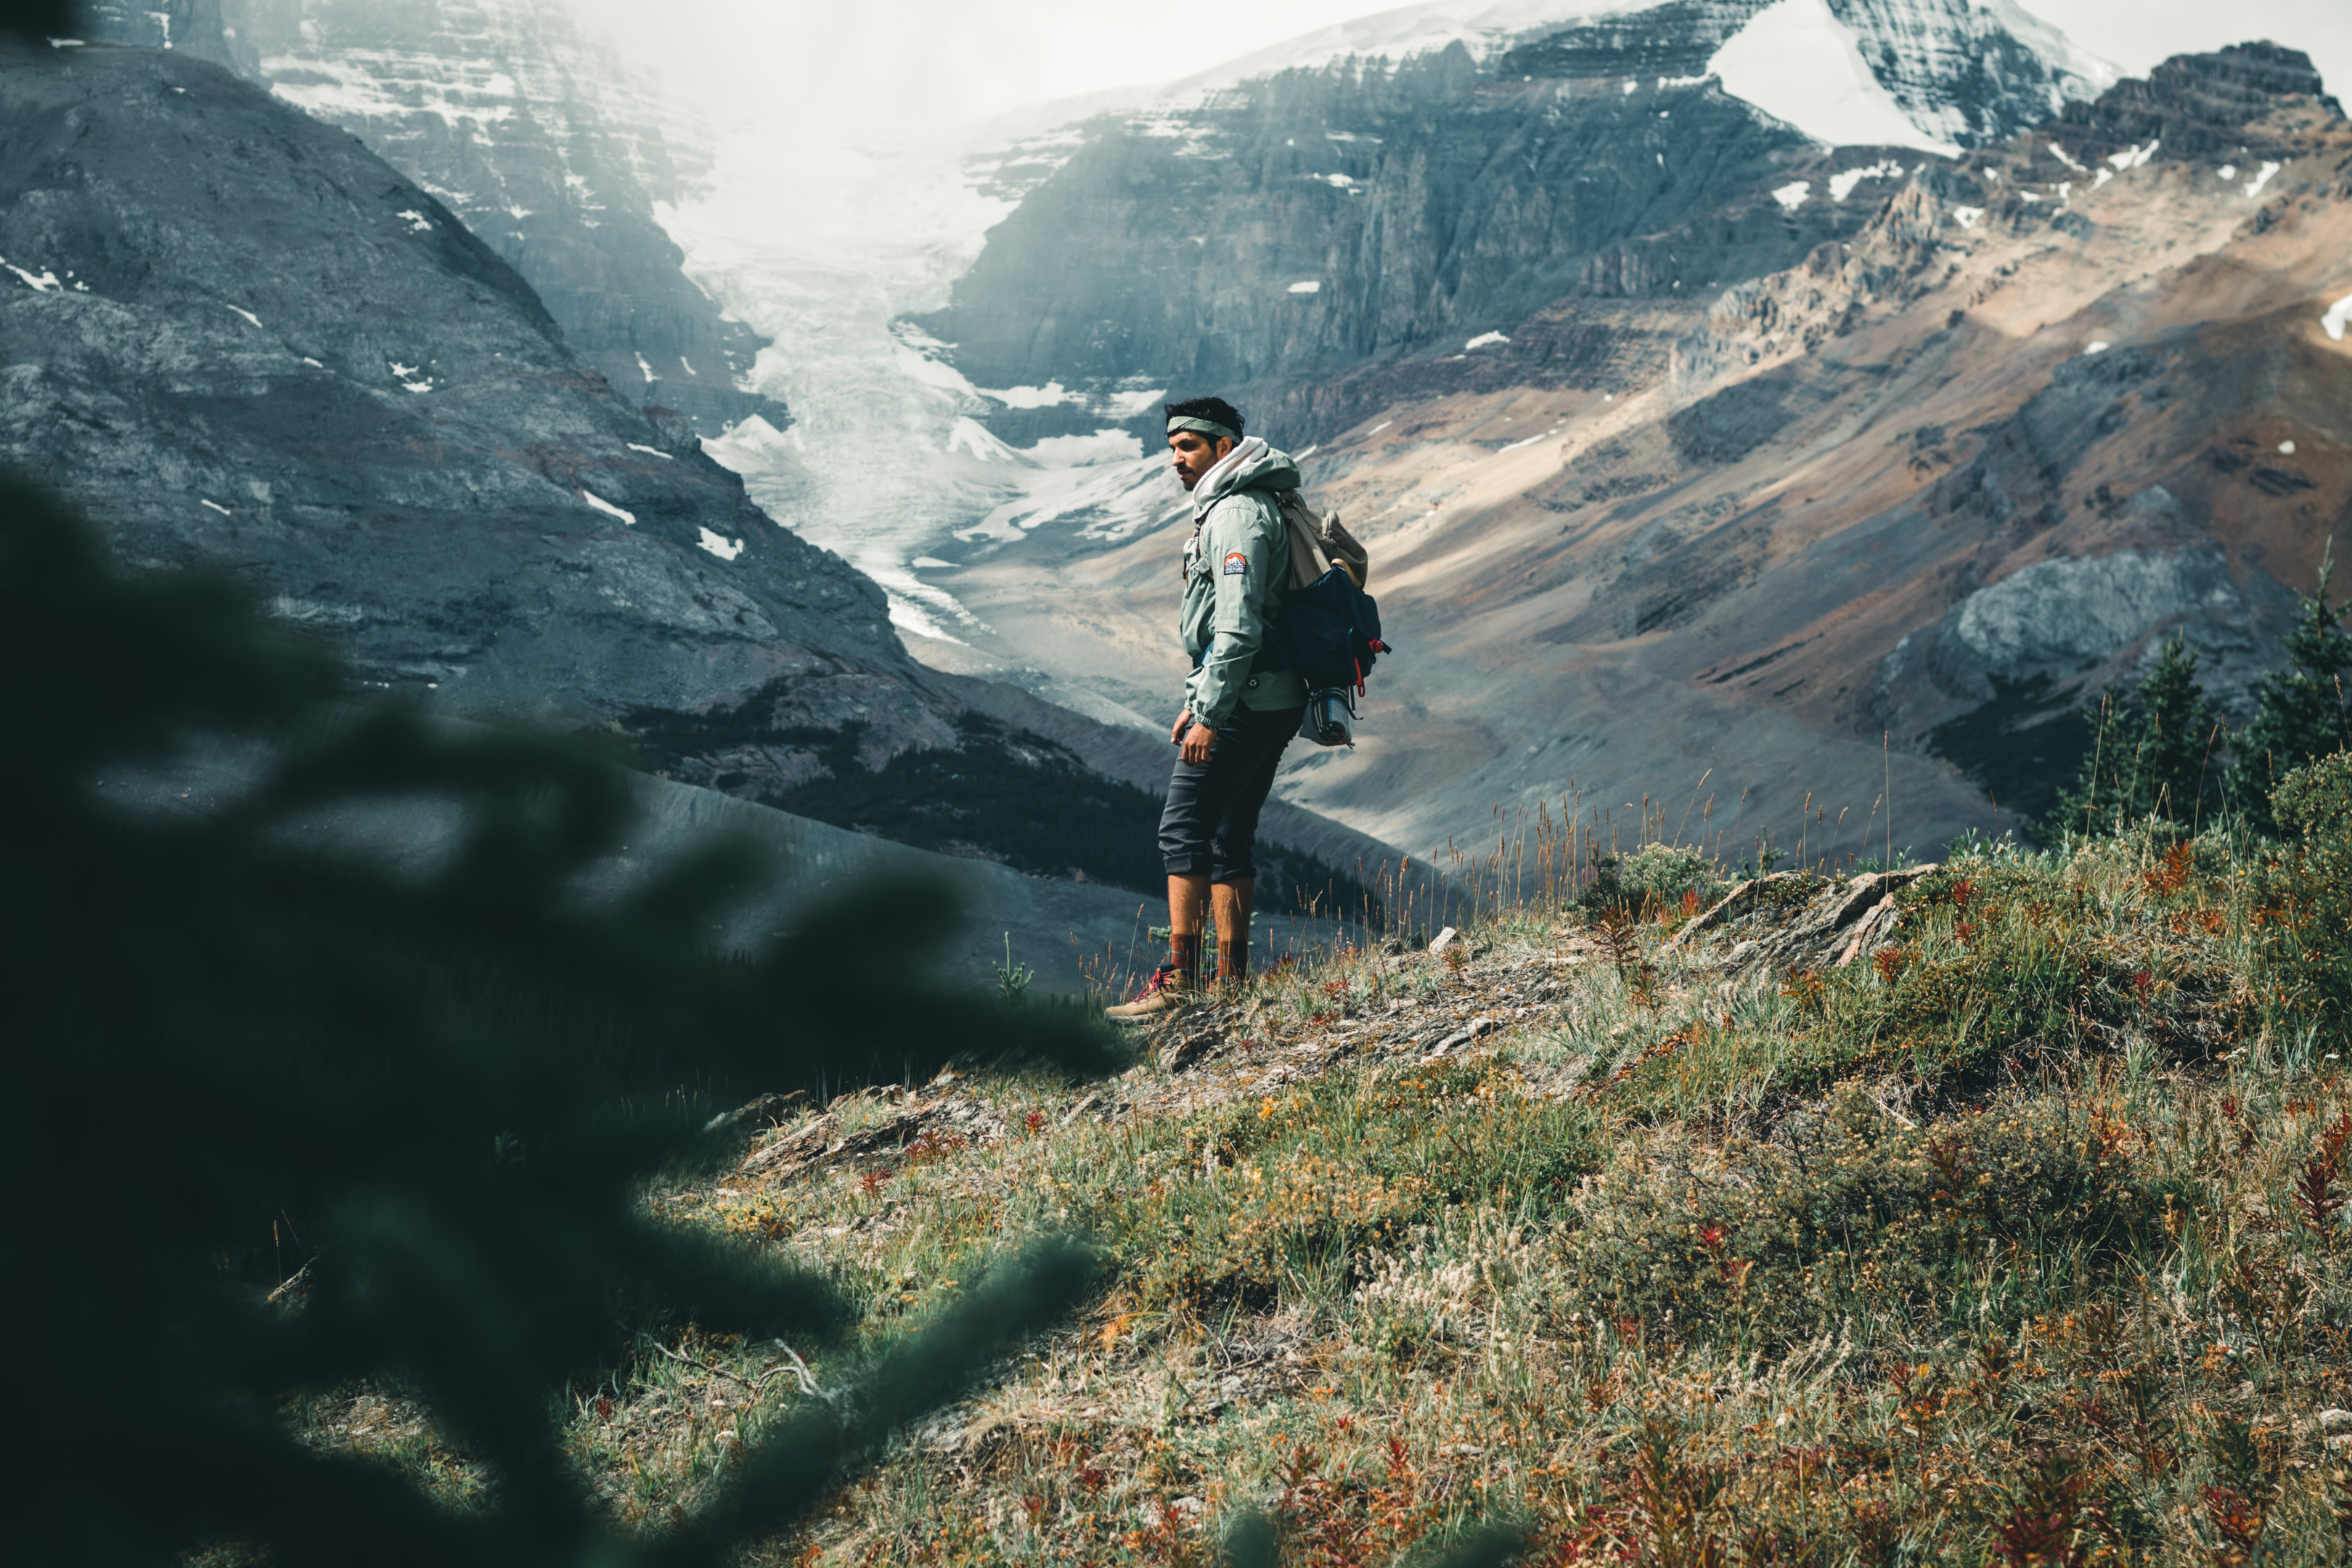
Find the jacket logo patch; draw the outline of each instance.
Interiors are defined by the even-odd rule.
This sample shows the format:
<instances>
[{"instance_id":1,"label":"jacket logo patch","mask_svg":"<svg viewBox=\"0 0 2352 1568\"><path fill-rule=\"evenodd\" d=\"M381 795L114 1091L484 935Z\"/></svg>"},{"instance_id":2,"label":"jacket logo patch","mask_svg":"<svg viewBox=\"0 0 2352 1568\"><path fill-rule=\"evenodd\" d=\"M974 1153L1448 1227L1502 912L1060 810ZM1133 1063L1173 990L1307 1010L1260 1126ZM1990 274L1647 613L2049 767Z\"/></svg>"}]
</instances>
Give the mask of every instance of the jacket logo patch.
<instances>
[{"instance_id":1,"label":"jacket logo patch","mask_svg":"<svg viewBox=\"0 0 2352 1568\"><path fill-rule=\"evenodd\" d=\"M1245 574L1247 560L1244 552L1236 551L1225 554L1222 574L1229 575L1241 575Z\"/></svg>"}]
</instances>

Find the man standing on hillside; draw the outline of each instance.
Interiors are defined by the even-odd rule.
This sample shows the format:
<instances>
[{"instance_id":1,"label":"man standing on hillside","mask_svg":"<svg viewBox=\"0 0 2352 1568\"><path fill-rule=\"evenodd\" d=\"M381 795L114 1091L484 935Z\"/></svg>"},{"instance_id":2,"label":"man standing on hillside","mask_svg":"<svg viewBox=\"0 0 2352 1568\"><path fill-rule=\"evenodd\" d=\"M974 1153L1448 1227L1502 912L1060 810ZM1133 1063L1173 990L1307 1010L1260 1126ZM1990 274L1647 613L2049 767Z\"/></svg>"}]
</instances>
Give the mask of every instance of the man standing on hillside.
<instances>
[{"instance_id":1,"label":"man standing on hillside","mask_svg":"<svg viewBox=\"0 0 2352 1568\"><path fill-rule=\"evenodd\" d=\"M1257 823L1286 744L1301 724L1308 693L1297 673L1272 666L1265 634L1279 614L1290 562L1286 529L1276 495L1300 486L1296 462L1258 437L1244 437L1244 416L1220 397L1168 403L1166 429L1177 479L1192 495L1194 526L1184 552L1180 637L1193 667L1171 737L1181 751L1170 782L1159 837L1168 876L1171 952L1134 1001L1108 1010L1115 1020L1145 1022L1180 1009L1197 991L1205 905L1218 930L1218 981L1236 983L1246 976L1255 877L1253 856Z\"/></svg>"}]
</instances>

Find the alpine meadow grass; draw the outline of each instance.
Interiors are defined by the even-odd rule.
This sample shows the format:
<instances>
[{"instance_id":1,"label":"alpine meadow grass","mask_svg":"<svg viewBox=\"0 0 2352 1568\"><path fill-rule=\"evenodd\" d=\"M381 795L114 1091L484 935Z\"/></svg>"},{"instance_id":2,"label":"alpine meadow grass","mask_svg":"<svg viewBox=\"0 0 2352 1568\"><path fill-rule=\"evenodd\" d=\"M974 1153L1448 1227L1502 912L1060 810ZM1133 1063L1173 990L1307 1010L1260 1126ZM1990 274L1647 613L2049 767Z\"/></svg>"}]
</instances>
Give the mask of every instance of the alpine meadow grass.
<instances>
[{"instance_id":1,"label":"alpine meadow grass","mask_svg":"<svg viewBox=\"0 0 2352 1568\"><path fill-rule=\"evenodd\" d=\"M2352 1537L2352 1239L2346 1235L2352 1099L2336 986L2348 942L2335 906L2344 840L2333 765L2280 803L2305 836L2291 846L2145 826L2042 851L1979 843L1901 884L1885 941L1843 966L1761 972L1732 962L1730 939L1675 943L1689 901L1496 908L1439 953L1361 945L1161 1032L1156 1060L1106 1082L975 1070L782 1118L730 1175L646 1193L665 1220L750 1239L828 1276L862 1315L852 1359L887 1346L1036 1236L1088 1236L1107 1282L1078 1321L1000 1364L964 1403L903 1432L881 1464L755 1561L866 1564L1192 1563L1390 1563L1516 1521L1530 1563L2334 1563ZM692 1509L760 1432L839 1394L828 1359L689 1329L643 1349L570 1407L571 1450L616 1517L644 1529ZM1801 875L1767 920L1791 915L1836 879Z\"/></svg>"}]
</instances>

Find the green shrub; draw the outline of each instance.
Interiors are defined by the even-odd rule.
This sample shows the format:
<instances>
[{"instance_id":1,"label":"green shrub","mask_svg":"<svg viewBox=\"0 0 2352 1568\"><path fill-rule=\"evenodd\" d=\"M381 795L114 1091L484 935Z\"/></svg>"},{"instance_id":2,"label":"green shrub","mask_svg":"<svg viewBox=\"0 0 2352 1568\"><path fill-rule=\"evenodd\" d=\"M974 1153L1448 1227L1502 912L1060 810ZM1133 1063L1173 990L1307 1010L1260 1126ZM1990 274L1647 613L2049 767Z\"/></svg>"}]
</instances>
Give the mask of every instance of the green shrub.
<instances>
[{"instance_id":1,"label":"green shrub","mask_svg":"<svg viewBox=\"0 0 2352 1568\"><path fill-rule=\"evenodd\" d=\"M713 843L628 896L583 904L581 876L631 837L633 790L618 769L547 738L444 724L364 701L325 648L289 633L218 577L123 572L53 496L0 479L0 653L14 670L0 729L0 798L28 831L0 864L0 974L12 1047L0 1059L0 1177L22 1194L0 1223L1 1327L30 1357L17 1393L47 1414L43 1438L17 1465L23 1562L156 1564L223 1545L238 1560L289 1564L717 1563L805 1516L844 1473L1083 1292L1091 1264L1066 1245L992 1276L882 1357L841 1410L814 1405L776 1426L658 1541L626 1541L601 1521L557 1429L568 1396L596 1384L645 1326L827 1341L851 1326L853 1306L824 1279L780 1258L648 1213L645 1183L716 1167L737 1151L705 1093L815 1089L1029 1039L1074 1062L1108 1062L1087 1028L925 984L909 961L953 919L938 889L856 889L803 935L735 961L704 940L753 869L742 847ZM280 1411L303 1396L362 1384L407 1393L489 1486L457 1508L433 1479L290 1431ZM404 876L319 826L400 807L456 811L465 830L429 870ZM206 751L249 763L210 811L132 806L98 781L202 780Z\"/></svg>"},{"instance_id":2,"label":"green shrub","mask_svg":"<svg viewBox=\"0 0 2352 1568\"><path fill-rule=\"evenodd\" d=\"M2266 908L2260 926L2261 950L2270 974L2284 984L2299 1006L2322 1015L2340 1029L2352 1001L2352 753L2339 752L2289 773L2272 795L2276 822L2288 839L2282 857L2261 879Z\"/></svg>"},{"instance_id":3,"label":"green shrub","mask_svg":"<svg viewBox=\"0 0 2352 1568\"><path fill-rule=\"evenodd\" d=\"M1594 879L1578 900L1579 907L1590 915L1644 918L1713 903L1729 889L1714 861L1696 848L1655 842L1626 854L1601 856L1593 863Z\"/></svg>"},{"instance_id":4,"label":"green shrub","mask_svg":"<svg viewBox=\"0 0 2352 1568\"><path fill-rule=\"evenodd\" d=\"M2286 667L2264 677L2256 689L2257 713L2232 742L2238 763L2229 780L2231 800L2258 831L2276 835L2283 826L2272 813L2275 793L2289 774L2312 761L2352 746L2352 703L2347 703L2343 679L2352 668L2352 637L2342 628L2342 611L2328 601L2333 555L2323 561L2315 594L2302 598L2296 627L2285 637Z\"/></svg>"},{"instance_id":5,"label":"green shrub","mask_svg":"<svg viewBox=\"0 0 2352 1568\"><path fill-rule=\"evenodd\" d=\"M2036 829L2039 837L2054 843L2067 832L2095 831L2110 824L2153 818L2196 826L2221 800L2226 750L2221 715L2196 679L2200 657L2177 633L2161 646L2157 664L2119 700L2103 700L2095 723L2093 743L2073 787L2060 790L2057 803Z\"/></svg>"}]
</instances>

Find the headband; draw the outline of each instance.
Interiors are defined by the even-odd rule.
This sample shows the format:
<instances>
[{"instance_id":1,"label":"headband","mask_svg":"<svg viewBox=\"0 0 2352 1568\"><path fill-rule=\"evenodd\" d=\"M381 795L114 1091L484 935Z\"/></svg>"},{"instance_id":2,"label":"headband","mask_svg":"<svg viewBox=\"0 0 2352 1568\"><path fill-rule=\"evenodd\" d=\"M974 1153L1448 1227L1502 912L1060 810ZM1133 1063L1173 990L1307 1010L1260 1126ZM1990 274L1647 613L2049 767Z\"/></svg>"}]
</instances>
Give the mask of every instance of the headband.
<instances>
[{"instance_id":1,"label":"headband","mask_svg":"<svg viewBox=\"0 0 2352 1568\"><path fill-rule=\"evenodd\" d=\"M1240 439L1238 433L1229 427L1207 419L1188 416L1171 417L1166 426L1166 433L1171 437L1180 431L1188 430L1200 432L1213 437L1236 441Z\"/></svg>"}]
</instances>

